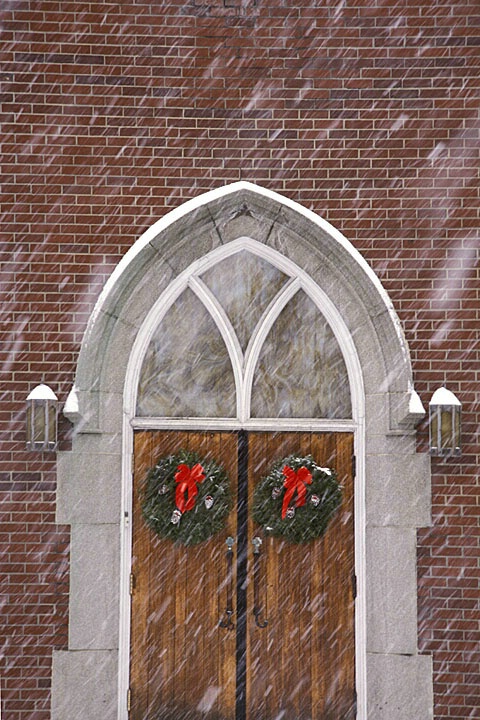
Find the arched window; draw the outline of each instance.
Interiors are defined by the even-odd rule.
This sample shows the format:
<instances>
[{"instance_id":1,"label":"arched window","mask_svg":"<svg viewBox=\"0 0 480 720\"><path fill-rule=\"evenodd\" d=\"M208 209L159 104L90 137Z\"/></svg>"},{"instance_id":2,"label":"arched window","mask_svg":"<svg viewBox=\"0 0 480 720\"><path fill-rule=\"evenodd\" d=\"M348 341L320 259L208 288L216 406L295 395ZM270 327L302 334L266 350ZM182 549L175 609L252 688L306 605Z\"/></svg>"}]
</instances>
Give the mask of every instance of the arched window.
<instances>
[{"instance_id":1,"label":"arched window","mask_svg":"<svg viewBox=\"0 0 480 720\"><path fill-rule=\"evenodd\" d=\"M323 418L350 419L352 414L348 373L340 346L332 328L292 267L285 272L254 252L255 244L245 239L248 250L238 243L231 248L236 251L206 269L190 276L163 315L150 340L140 374L136 413L137 417L200 418L237 418L240 422L253 418Z\"/></svg>"}]
</instances>

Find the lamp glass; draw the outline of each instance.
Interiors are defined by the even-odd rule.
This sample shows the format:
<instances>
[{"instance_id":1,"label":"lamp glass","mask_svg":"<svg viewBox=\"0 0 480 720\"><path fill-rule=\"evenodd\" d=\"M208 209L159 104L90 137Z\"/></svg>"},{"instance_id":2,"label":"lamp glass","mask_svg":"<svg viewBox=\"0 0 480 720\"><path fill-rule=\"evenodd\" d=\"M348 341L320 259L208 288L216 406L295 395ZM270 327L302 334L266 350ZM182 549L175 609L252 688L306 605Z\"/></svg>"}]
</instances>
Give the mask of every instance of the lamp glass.
<instances>
[{"instance_id":1,"label":"lamp glass","mask_svg":"<svg viewBox=\"0 0 480 720\"><path fill-rule=\"evenodd\" d=\"M35 396L27 398L26 418L26 445L28 450L45 451L52 451L57 449L57 401L55 396L51 397L37 397Z\"/></svg>"},{"instance_id":2,"label":"lamp glass","mask_svg":"<svg viewBox=\"0 0 480 720\"><path fill-rule=\"evenodd\" d=\"M440 409L440 425L441 439L440 446L445 449L453 447L453 437L452 432L453 426L452 407L444 407Z\"/></svg>"}]
</instances>

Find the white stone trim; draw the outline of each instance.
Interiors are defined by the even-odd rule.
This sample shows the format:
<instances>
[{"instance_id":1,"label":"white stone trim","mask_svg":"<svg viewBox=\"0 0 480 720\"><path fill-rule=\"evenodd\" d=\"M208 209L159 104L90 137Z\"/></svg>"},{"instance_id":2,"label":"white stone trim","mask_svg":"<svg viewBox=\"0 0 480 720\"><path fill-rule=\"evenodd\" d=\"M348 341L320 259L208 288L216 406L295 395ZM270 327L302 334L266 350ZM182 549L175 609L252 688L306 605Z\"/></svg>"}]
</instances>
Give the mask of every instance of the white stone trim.
<instances>
[{"instance_id":1,"label":"white stone trim","mask_svg":"<svg viewBox=\"0 0 480 720\"><path fill-rule=\"evenodd\" d=\"M245 392L243 418L244 422L250 420L251 408L251 397L255 371L263 345L272 327L282 311L288 303L300 289L300 281L298 277L290 280L285 287L281 289L259 321L251 336L245 355Z\"/></svg>"},{"instance_id":2,"label":"white stone trim","mask_svg":"<svg viewBox=\"0 0 480 720\"><path fill-rule=\"evenodd\" d=\"M237 417L242 417L242 402L244 395L244 385L242 369L243 361L243 354L237 336L229 319L223 308L209 289L201 280L199 277L192 276L188 281L188 285L202 302L217 326L225 343L230 359L234 377L236 393L236 405Z\"/></svg>"},{"instance_id":3,"label":"white stone trim","mask_svg":"<svg viewBox=\"0 0 480 720\"><path fill-rule=\"evenodd\" d=\"M358 426L353 420L315 419L262 418L262 419L251 418L247 420L222 418L190 418L136 417L131 420L132 429L185 430L200 427L206 430L237 430L244 429L253 431L258 430L273 431L278 429L287 431L289 430L319 432L355 432Z\"/></svg>"}]
</instances>

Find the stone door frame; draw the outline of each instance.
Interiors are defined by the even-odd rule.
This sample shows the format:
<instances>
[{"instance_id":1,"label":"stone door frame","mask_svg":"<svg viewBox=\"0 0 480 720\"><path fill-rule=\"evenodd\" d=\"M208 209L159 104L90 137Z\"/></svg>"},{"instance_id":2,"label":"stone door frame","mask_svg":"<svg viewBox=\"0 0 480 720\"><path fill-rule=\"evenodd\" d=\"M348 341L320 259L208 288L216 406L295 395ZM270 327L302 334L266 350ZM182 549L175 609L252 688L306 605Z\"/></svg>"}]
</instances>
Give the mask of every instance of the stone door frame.
<instances>
[{"instance_id":1,"label":"stone door frame","mask_svg":"<svg viewBox=\"0 0 480 720\"><path fill-rule=\"evenodd\" d=\"M157 222L135 243L109 279L92 314L79 355L76 379L64 412L76 425L72 451L59 453L57 521L72 525L69 648L53 654L52 719L127 720L128 669L131 472L133 426L141 426L134 418L135 379L148 338L171 289L180 286L182 276L204 259L221 254L232 243L253 243L271 257L281 257L304 274L335 331L346 360L353 393L353 426L357 459L356 500L356 570L359 584L356 612L358 720L413 720L433 717L433 702L431 657L419 655L417 644L416 529L430 523L430 458L415 453L415 424L425 413L414 390L408 350L397 316L377 277L346 238L321 218L294 202L245 181L226 186L189 201ZM335 430L335 423L312 420L308 428ZM163 427L173 426L167 421L158 422Z\"/></svg>"}]
</instances>

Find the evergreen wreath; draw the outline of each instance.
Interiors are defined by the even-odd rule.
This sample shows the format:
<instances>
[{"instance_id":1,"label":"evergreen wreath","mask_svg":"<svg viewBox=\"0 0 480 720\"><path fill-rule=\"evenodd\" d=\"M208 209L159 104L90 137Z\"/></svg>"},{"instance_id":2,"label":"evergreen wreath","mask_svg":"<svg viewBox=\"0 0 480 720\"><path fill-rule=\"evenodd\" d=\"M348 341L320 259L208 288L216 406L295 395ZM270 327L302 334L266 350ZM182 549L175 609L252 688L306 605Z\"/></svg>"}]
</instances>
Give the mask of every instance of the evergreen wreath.
<instances>
[{"instance_id":1,"label":"evergreen wreath","mask_svg":"<svg viewBox=\"0 0 480 720\"><path fill-rule=\"evenodd\" d=\"M305 543L323 535L330 521L340 506L342 499L342 490L332 469L318 466L311 455L303 457L292 455L274 463L269 474L261 480L254 490L252 508L253 519L264 529L267 534L282 537L293 543Z\"/></svg>"},{"instance_id":2,"label":"evergreen wreath","mask_svg":"<svg viewBox=\"0 0 480 720\"><path fill-rule=\"evenodd\" d=\"M205 541L224 527L232 505L232 494L229 480L224 468L213 461L202 458L196 453L182 449L177 453L162 457L149 472L147 476L142 506L143 515L148 526L160 536L184 545L193 545Z\"/></svg>"}]
</instances>

